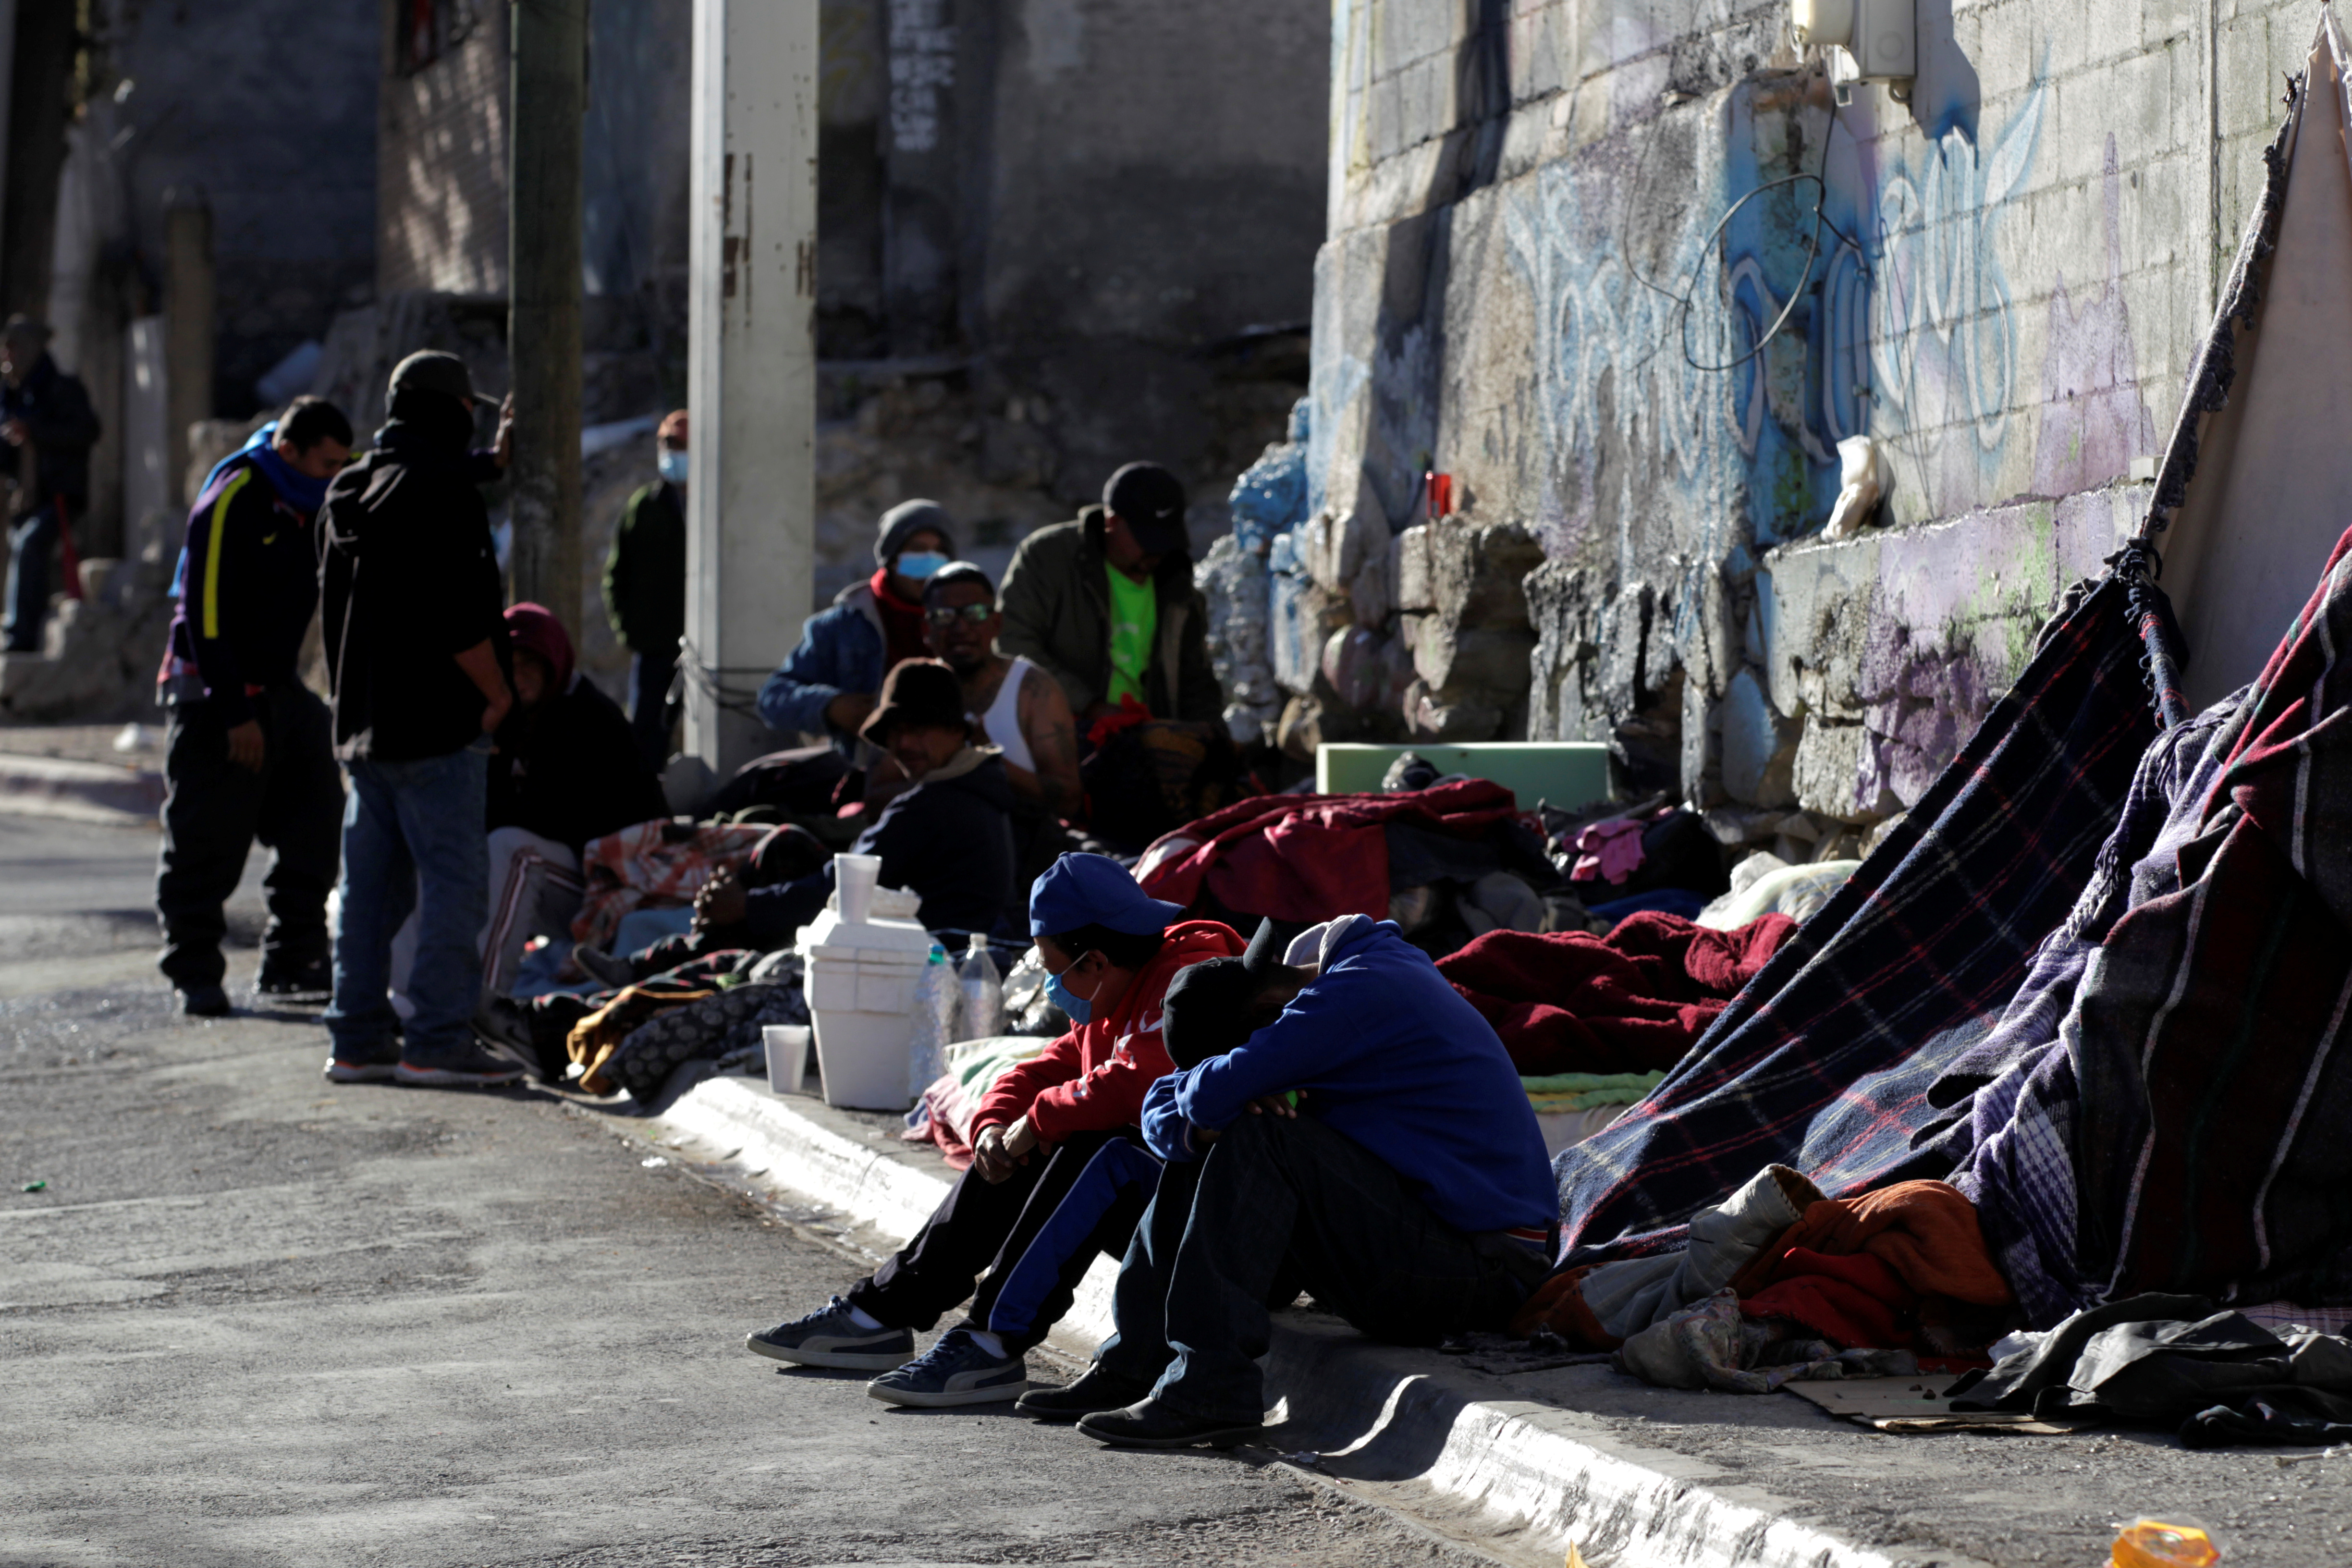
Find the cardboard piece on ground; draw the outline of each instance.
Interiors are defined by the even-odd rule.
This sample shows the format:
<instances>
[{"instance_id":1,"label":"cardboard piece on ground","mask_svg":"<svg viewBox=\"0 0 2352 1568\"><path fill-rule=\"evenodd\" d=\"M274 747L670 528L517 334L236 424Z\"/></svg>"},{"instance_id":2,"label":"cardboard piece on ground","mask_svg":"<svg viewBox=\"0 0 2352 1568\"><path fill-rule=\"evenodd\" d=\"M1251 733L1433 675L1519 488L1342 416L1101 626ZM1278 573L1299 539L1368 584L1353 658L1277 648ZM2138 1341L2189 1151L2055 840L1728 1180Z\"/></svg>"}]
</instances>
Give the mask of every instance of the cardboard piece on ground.
<instances>
[{"instance_id":1,"label":"cardboard piece on ground","mask_svg":"<svg viewBox=\"0 0 2352 1568\"><path fill-rule=\"evenodd\" d=\"M2082 1430L2086 1424L2042 1421L2025 1414L1951 1411L1947 1392L1959 1379L1956 1374L1921 1374L1911 1376L1794 1381L1782 1384L1783 1390L1804 1398L1832 1415L1891 1433L1945 1431L1995 1431L2029 1435L2062 1435Z\"/></svg>"}]
</instances>

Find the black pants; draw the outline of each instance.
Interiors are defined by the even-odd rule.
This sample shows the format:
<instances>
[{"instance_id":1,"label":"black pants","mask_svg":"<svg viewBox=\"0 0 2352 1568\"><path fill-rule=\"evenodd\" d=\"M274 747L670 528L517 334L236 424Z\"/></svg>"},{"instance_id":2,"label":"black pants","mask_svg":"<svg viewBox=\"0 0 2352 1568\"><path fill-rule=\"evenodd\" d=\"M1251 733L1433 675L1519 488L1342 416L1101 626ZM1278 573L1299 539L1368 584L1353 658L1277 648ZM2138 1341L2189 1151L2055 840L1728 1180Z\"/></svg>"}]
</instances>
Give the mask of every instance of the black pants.
<instances>
[{"instance_id":1,"label":"black pants","mask_svg":"<svg viewBox=\"0 0 2352 1568\"><path fill-rule=\"evenodd\" d=\"M331 718L325 703L303 688L266 691L252 701L267 743L264 767L257 773L229 761L227 728L207 701L184 702L169 710L157 904L165 943L159 966L177 989L220 984L223 974L224 903L238 885L252 842L257 838L275 852L264 885L268 918L262 942L264 972L294 972L330 956L324 905L338 872L344 793L331 752Z\"/></svg>"},{"instance_id":2,"label":"black pants","mask_svg":"<svg viewBox=\"0 0 2352 1568\"><path fill-rule=\"evenodd\" d=\"M676 644L667 648L632 655L628 681L631 727L646 764L657 776L668 763L671 738L683 706L669 701L678 653Z\"/></svg>"},{"instance_id":3,"label":"black pants","mask_svg":"<svg viewBox=\"0 0 2352 1568\"><path fill-rule=\"evenodd\" d=\"M1104 1368L1139 1382L1157 1382L1153 1398L1189 1415L1255 1423L1264 1412L1259 1358L1270 1345L1269 1302L1299 1287L1368 1336L1395 1343L1435 1343L1449 1332L1500 1328L1549 1268L1542 1252L1497 1232L1465 1233L1441 1220L1383 1159L1316 1120L1243 1115L1196 1162L1169 1163L1122 1264L1115 1303L1118 1331L1096 1353Z\"/></svg>"},{"instance_id":4,"label":"black pants","mask_svg":"<svg viewBox=\"0 0 2352 1568\"><path fill-rule=\"evenodd\" d=\"M961 1326L983 1330L996 1290L1080 1176L1094 1153L1114 1137L1135 1137L1134 1130L1076 1134L1047 1153L1035 1153L1002 1184L990 1184L975 1167L966 1171L925 1226L890 1259L848 1291L847 1301L888 1326L925 1331L969 1297L972 1304ZM1026 1332L1003 1336L1008 1348L1018 1354L1042 1341L1048 1327L1066 1312L1095 1249L1080 1248L1066 1262L1057 1289L1045 1297ZM1107 1247L1125 1245L1124 1233L1107 1242Z\"/></svg>"}]
</instances>

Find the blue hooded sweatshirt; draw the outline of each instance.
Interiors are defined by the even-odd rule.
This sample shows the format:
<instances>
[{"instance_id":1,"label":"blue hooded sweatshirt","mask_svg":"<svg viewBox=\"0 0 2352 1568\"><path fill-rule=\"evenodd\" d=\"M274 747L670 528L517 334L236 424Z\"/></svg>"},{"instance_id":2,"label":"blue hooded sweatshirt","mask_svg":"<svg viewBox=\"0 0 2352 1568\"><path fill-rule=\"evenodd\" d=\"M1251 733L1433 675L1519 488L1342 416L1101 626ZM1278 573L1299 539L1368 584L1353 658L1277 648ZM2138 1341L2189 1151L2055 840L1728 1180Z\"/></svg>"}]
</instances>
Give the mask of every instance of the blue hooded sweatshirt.
<instances>
[{"instance_id":1,"label":"blue hooded sweatshirt","mask_svg":"<svg viewBox=\"0 0 2352 1568\"><path fill-rule=\"evenodd\" d=\"M1169 1162L1198 1159L1190 1127L1223 1130L1259 1097L1293 1089L1304 1091L1299 1114L1316 1117L1380 1157L1411 1184L1438 1216L1464 1232L1549 1228L1558 1221L1557 1200L1544 1140L1514 1065L1493 1029L1392 923L1353 915L1335 923L1322 944L1323 969L1276 1019L1233 1051L1159 1080L1146 1096L1141 1122L1150 1147Z\"/></svg>"}]
</instances>

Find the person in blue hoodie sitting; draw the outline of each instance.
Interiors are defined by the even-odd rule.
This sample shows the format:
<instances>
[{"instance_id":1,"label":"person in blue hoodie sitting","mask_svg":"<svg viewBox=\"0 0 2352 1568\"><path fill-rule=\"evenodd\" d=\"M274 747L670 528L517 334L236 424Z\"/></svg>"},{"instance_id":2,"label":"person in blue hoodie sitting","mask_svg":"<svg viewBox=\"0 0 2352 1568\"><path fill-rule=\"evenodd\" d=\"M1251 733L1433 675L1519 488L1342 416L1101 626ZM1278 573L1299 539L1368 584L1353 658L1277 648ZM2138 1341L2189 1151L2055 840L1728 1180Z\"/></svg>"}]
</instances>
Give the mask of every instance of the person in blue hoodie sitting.
<instances>
[{"instance_id":1,"label":"person in blue hoodie sitting","mask_svg":"<svg viewBox=\"0 0 2352 1568\"><path fill-rule=\"evenodd\" d=\"M1197 1064L1158 1080L1143 1102L1144 1140L1167 1165L1121 1268L1115 1300L1116 1330L1086 1375L1066 1389L1031 1391L1018 1408L1046 1419L1077 1419L1080 1431L1112 1446L1166 1449L1245 1440L1262 1430L1261 1357L1269 1347L1269 1308L1303 1289L1362 1331L1389 1342L1431 1344L1454 1332L1500 1328L1548 1272L1558 1238L1557 1202L1545 1144L1516 1070L1495 1032L1391 923L1350 914L1302 933L1278 959L1273 921L1264 922L1243 957L1211 960L1182 971L1166 994L1163 1033L1174 1058Z\"/></svg>"}]
</instances>

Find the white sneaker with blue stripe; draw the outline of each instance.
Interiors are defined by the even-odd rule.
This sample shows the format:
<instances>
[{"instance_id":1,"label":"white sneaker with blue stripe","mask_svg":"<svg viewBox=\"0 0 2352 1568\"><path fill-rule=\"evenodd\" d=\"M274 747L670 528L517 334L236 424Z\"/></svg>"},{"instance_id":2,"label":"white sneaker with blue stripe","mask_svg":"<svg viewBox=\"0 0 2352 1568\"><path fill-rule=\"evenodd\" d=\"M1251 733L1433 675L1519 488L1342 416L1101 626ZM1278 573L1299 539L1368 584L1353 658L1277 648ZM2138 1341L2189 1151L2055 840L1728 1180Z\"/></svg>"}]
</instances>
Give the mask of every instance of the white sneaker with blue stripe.
<instances>
[{"instance_id":1,"label":"white sneaker with blue stripe","mask_svg":"<svg viewBox=\"0 0 2352 1568\"><path fill-rule=\"evenodd\" d=\"M992 1354L966 1330L958 1327L941 1337L923 1356L868 1382L869 1396L887 1403L917 1407L948 1407L1016 1400L1029 1389L1024 1357Z\"/></svg>"}]
</instances>

